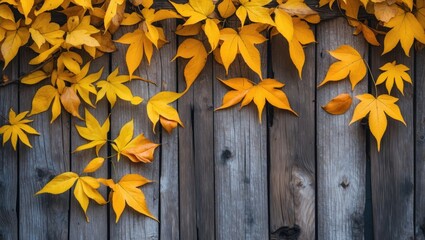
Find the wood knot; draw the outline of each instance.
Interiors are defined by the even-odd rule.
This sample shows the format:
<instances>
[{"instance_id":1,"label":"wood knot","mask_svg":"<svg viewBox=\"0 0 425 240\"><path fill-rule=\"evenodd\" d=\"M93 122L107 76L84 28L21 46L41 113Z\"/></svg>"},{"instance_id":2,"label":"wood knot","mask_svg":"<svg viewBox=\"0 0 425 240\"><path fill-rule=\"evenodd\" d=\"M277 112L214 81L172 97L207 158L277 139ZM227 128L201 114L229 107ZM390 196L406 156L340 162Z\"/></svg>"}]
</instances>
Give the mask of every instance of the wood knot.
<instances>
[{"instance_id":1,"label":"wood knot","mask_svg":"<svg viewBox=\"0 0 425 240\"><path fill-rule=\"evenodd\" d=\"M227 163L225 162L229 161L230 158L232 158L232 154L230 150L226 149L227 150L223 150L221 154L221 159L223 163Z\"/></svg>"},{"instance_id":2,"label":"wood knot","mask_svg":"<svg viewBox=\"0 0 425 240\"><path fill-rule=\"evenodd\" d=\"M36 172L38 180L42 181L46 181L44 180L46 179L50 180L54 178L54 175L52 174L51 173L48 169L40 168L36 168Z\"/></svg>"},{"instance_id":3,"label":"wood knot","mask_svg":"<svg viewBox=\"0 0 425 240\"><path fill-rule=\"evenodd\" d=\"M350 184L348 180L348 178L347 180L344 176L344 178L339 185L344 189L348 188Z\"/></svg>"},{"instance_id":4,"label":"wood knot","mask_svg":"<svg viewBox=\"0 0 425 240\"><path fill-rule=\"evenodd\" d=\"M285 226L281 227L271 234L271 240L295 240L299 238L301 231L300 227L299 226L295 224L293 227Z\"/></svg>"}]
</instances>

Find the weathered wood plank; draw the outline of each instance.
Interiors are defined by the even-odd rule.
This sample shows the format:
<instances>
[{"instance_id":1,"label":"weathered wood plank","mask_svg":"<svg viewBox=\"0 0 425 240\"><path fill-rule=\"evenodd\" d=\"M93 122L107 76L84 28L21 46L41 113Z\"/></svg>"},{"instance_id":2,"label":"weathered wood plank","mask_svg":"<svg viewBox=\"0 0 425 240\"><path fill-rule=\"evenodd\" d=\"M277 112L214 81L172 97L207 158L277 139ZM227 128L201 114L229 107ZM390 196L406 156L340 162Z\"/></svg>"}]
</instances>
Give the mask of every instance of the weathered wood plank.
<instances>
[{"instance_id":1,"label":"weathered wood plank","mask_svg":"<svg viewBox=\"0 0 425 240\"><path fill-rule=\"evenodd\" d=\"M50 108L47 112L31 117L34 121L31 125L42 135L38 137L31 136L29 137L34 149L30 149L25 146L21 146L19 150L19 215L19 237L22 239L32 239L36 236L37 239L68 239L69 200L70 192L58 195L44 194L37 196L33 196L39 190L56 175L70 170L69 162L70 148L70 116L64 109L61 114L51 125L51 112ZM20 111L30 110L32 99L37 89L46 84L50 84L49 79L43 82L34 86L26 86L21 88L20 93ZM27 63L33 56L29 49L25 49L22 53L21 58L21 75L30 71L30 68Z\"/></svg>"},{"instance_id":2,"label":"weathered wood plank","mask_svg":"<svg viewBox=\"0 0 425 240\"><path fill-rule=\"evenodd\" d=\"M416 53L415 57L415 80L413 78L416 97L415 106L416 117L415 122L415 131L416 135L415 150L415 168L415 180L416 184L415 189L415 239L421 240L425 240L425 164L425 68L423 67L425 62L425 51L421 50ZM410 72L411 76L412 72Z\"/></svg>"},{"instance_id":3,"label":"weathered wood plank","mask_svg":"<svg viewBox=\"0 0 425 240\"><path fill-rule=\"evenodd\" d=\"M269 119L270 126L269 130L270 158L269 186L270 192L270 232L276 232L280 227L285 227L300 239L315 239L315 90L316 86L315 77L315 69L311 67L315 65L315 45L312 44L305 48L306 61L301 81L299 75L290 58L287 44L283 37L279 36L272 39L272 59L274 78L286 84L283 89L286 93L294 110L298 113L299 117L285 111L274 109L272 119ZM297 231L295 225L299 226L300 231Z\"/></svg>"},{"instance_id":4,"label":"weathered wood plank","mask_svg":"<svg viewBox=\"0 0 425 240\"><path fill-rule=\"evenodd\" d=\"M160 186L160 223L160 239L179 239L179 180L179 158L178 127L170 135L163 129L161 136L161 163ZM157 77L152 79L161 80L161 91L177 91L177 75L176 62L169 62L175 55L177 48L177 38L173 31L176 29L176 20L168 20L163 22L164 32L169 43L162 48L160 53L159 70ZM177 108L177 103L174 103L170 105Z\"/></svg>"},{"instance_id":5,"label":"weathered wood plank","mask_svg":"<svg viewBox=\"0 0 425 240\"><path fill-rule=\"evenodd\" d=\"M70 224L69 235L70 239L107 239L108 231L108 206L100 206L94 201L90 201L89 207L87 213L90 223L87 223L84 213L73 195L71 197ZM95 149L71 153L71 171L84 175L82 170L85 168L89 161L96 157ZM109 67L110 55L106 53L105 55L91 62L89 74L97 72L103 67L103 71L101 79L106 79L109 73ZM105 100L98 103L94 109L87 105L84 105L87 109L99 122L101 126L108 117L109 113L108 105L105 98ZM73 151L79 146L88 142L86 140L80 137L76 129L75 125L86 126L86 124L76 118L71 118L71 151ZM93 177L108 178L108 165L106 160L103 166L94 173L88 175ZM98 155L106 158L108 153L108 143L102 147ZM99 190L107 201L106 188L102 186Z\"/></svg>"},{"instance_id":6,"label":"weathered wood plank","mask_svg":"<svg viewBox=\"0 0 425 240\"><path fill-rule=\"evenodd\" d=\"M401 110L405 120L407 127L400 123L389 118L387 130L382 140L380 153L378 153L375 139L371 135L371 173L373 212L374 233L375 239L413 239L414 233L414 218L413 214L414 194L414 150L413 115L413 91L411 86L406 85L403 97L395 87L392 91L392 95L400 99L397 103ZM373 48L371 52L371 66L374 76L377 78L381 72L379 68L386 63L396 60L398 64L400 63L404 64L410 68L410 73L414 73L414 59L404 56L402 49L398 47L390 53L381 56L382 48ZM380 94L388 94L384 86L380 87Z\"/></svg>"},{"instance_id":7,"label":"weathered wood plank","mask_svg":"<svg viewBox=\"0 0 425 240\"><path fill-rule=\"evenodd\" d=\"M214 227L215 222L214 217L214 155L213 148L211 144L214 140L213 125L213 95L212 60L210 56L204 69L187 94L178 101L179 110L182 120L185 124L185 128L179 131L179 154L180 172L179 176L180 186L180 233L181 239L206 239L215 239ZM178 66L179 86L180 92L184 90L186 86L183 75L183 68L187 62L186 60L178 60Z\"/></svg>"},{"instance_id":8,"label":"weathered wood plank","mask_svg":"<svg viewBox=\"0 0 425 240\"><path fill-rule=\"evenodd\" d=\"M18 211L19 211L17 202L18 200L18 153L14 151L12 145L8 143L5 145L0 145L0 217L0 239L18 239ZM0 87L0 127L8 123L8 115L11 107L17 114L19 111L18 105L19 99L19 89L17 85L13 84L4 87ZM10 64L2 74L6 76L11 80L18 77L19 64L18 57L10 63Z\"/></svg>"},{"instance_id":9,"label":"weathered wood plank","mask_svg":"<svg viewBox=\"0 0 425 240\"><path fill-rule=\"evenodd\" d=\"M269 238L268 223L267 160L267 140L266 117L262 116L262 124L259 123L258 114L256 106L252 104L239 111L238 106L214 112L214 141L215 187L216 239L265 239ZM213 67L213 80L217 77L224 79L244 76L254 81L258 81L258 77L249 69L239 56L229 69L229 77L225 76L224 68L215 63ZM220 81L214 80L214 106L219 107L222 103L222 98L228 90ZM266 72L267 60L266 44L263 44L260 49L262 58L262 68L264 75Z\"/></svg>"},{"instance_id":10,"label":"weathered wood plank","mask_svg":"<svg viewBox=\"0 0 425 240\"><path fill-rule=\"evenodd\" d=\"M346 92L353 96L367 92L368 88L367 79L358 84L352 93L351 85L347 79L342 82L329 83L317 90L317 139L317 222L318 239L362 239L364 232L363 214L365 206L365 177L366 155L366 131L359 122L348 127L354 106L346 113L342 115L329 115L320 108L337 95ZM317 27L318 50L316 59L317 73L317 84L323 80L331 63L335 61L326 51L335 49L341 45L348 44L357 49L362 56L367 60L368 47L362 38L353 36L351 27L346 24L346 20L342 18L323 22Z\"/></svg>"}]
</instances>

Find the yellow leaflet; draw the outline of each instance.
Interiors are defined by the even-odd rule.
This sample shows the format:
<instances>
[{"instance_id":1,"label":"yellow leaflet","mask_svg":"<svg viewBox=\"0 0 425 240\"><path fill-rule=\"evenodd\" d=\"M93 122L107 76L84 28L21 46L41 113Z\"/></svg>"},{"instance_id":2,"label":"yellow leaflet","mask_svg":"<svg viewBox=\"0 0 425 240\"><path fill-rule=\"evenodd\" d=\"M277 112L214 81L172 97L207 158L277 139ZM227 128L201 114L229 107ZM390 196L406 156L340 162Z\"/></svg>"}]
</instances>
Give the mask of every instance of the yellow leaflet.
<instances>
[{"instance_id":1,"label":"yellow leaflet","mask_svg":"<svg viewBox=\"0 0 425 240\"><path fill-rule=\"evenodd\" d=\"M269 9L265 7L263 7L271 2L271 0L258 0L254 1L246 0L240 0L241 5L239 7L236 11L237 16L241 22L241 23L243 27L247 17L253 22L267 24L273 26L275 25L270 15Z\"/></svg>"},{"instance_id":2,"label":"yellow leaflet","mask_svg":"<svg viewBox=\"0 0 425 240\"><path fill-rule=\"evenodd\" d=\"M51 45L55 45L60 44L64 41L63 37L65 33L62 29L61 31L58 23L51 22L51 13L43 13L36 17L36 18L33 22L29 31L31 33L31 37L39 48L46 42L50 43Z\"/></svg>"},{"instance_id":3,"label":"yellow leaflet","mask_svg":"<svg viewBox=\"0 0 425 240\"><path fill-rule=\"evenodd\" d=\"M381 140L386 130L387 126L387 121L386 114L392 118L401 122L406 125L406 124L400 111L399 107L395 104L399 99L386 94L379 95L376 99L372 94L364 94L356 96L361 102L357 105L354 111L352 119L350 123L351 124L363 118L368 114L369 114L368 120L370 129L377 142L377 148L380 152L380 146Z\"/></svg>"},{"instance_id":4,"label":"yellow leaflet","mask_svg":"<svg viewBox=\"0 0 425 240\"><path fill-rule=\"evenodd\" d=\"M97 91L93 83L100 79L101 76L103 71L103 67L96 73L94 73L87 75L90 67L90 62L88 62L81 70L78 74L74 75L74 76L66 81L70 82L72 84L71 86L79 95L86 103L93 107L95 107L92 103L90 97L90 93L96 95Z\"/></svg>"},{"instance_id":5,"label":"yellow leaflet","mask_svg":"<svg viewBox=\"0 0 425 240\"><path fill-rule=\"evenodd\" d=\"M25 117L28 113L28 111L23 112L16 115L16 114L11 107L9 114L9 124L4 125L0 127L0 134L3 134L3 146L10 139L12 146L16 152L17 141L18 139L23 143L29 147L32 148L26 133L30 134L39 135L39 134L35 129L26 124L34 121L32 120L25 119Z\"/></svg>"},{"instance_id":6,"label":"yellow leaflet","mask_svg":"<svg viewBox=\"0 0 425 240\"><path fill-rule=\"evenodd\" d=\"M110 126L110 122L108 117L104 122L102 126L101 126L95 117L86 109L85 112L85 121L86 127L80 126L76 126L77 131L81 137L91 142L84 144L76 148L75 152L84 150L89 149L95 147L96 151L96 155L98 155L101 148L107 141L108 134Z\"/></svg>"},{"instance_id":7,"label":"yellow leaflet","mask_svg":"<svg viewBox=\"0 0 425 240\"><path fill-rule=\"evenodd\" d=\"M231 16L236 12L236 8L232 0L223 0L217 7L220 14L222 18L227 18Z\"/></svg>"},{"instance_id":8,"label":"yellow leaflet","mask_svg":"<svg viewBox=\"0 0 425 240\"><path fill-rule=\"evenodd\" d=\"M100 46L98 41L94 38L91 35L96 33L100 31L95 27L90 24L90 16L84 16L80 22L78 16L74 16L69 18L67 24L68 30L65 41L68 44L74 47L79 47L83 45L92 47L96 47Z\"/></svg>"},{"instance_id":9,"label":"yellow leaflet","mask_svg":"<svg viewBox=\"0 0 425 240\"><path fill-rule=\"evenodd\" d=\"M103 164L105 159L101 157L97 157L93 159L87 164L87 165L83 171L85 173L89 173L97 171Z\"/></svg>"},{"instance_id":10,"label":"yellow leaflet","mask_svg":"<svg viewBox=\"0 0 425 240\"><path fill-rule=\"evenodd\" d=\"M165 92L160 92L154 96L148 101L147 106L147 113L149 118L153 124L153 132L155 132L155 127L158 121L162 118L168 119L164 123L172 122L177 123L181 126L183 126L177 111L172 107L168 105L175 101L185 93L179 93L164 91ZM171 126L177 126L177 124L172 124Z\"/></svg>"},{"instance_id":11,"label":"yellow leaflet","mask_svg":"<svg viewBox=\"0 0 425 240\"><path fill-rule=\"evenodd\" d=\"M52 117L51 122L52 122L59 116L61 112L60 95L57 89L49 84L38 89L32 101L32 107L31 111L29 115L39 114L40 113L48 110L50 105L52 104Z\"/></svg>"},{"instance_id":12,"label":"yellow leaflet","mask_svg":"<svg viewBox=\"0 0 425 240\"><path fill-rule=\"evenodd\" d=\"M208 16L214 12L215 6L212 1L213 0L189 0L189 2L185 4L178 4L170 1L170 2L174 7L179 14L184 17L188 17L184 25L191 25L199 22L203 20L207 19Z\"/></svg>"},{"instance_id":13,"label":"yellow leaflet","mask_svg":"<svg viewBox=\"0 0 425 240\"><path fill-rule=\"evenodd\" d=\"M297 18L292 18L294 29L294 33L291 41L289 41L289 51L291 59L298 71L299 77L302 78L302 71L305 61L305 55L303 46L310 43L315 42L314 34L311 30L306 22L301 20Z\"/></svg>"},{"instance_id":14,"label":"yellow leaflet","mask_svg":"<svg viewBox=\"0 0 425 240\"><path fill-rule=\"evenodd\" d=\"M32 85L38 83L43 80L49 77L44 71L40 70L34 72L29 74L22 78L20 82L24 84Z\"/></svg>"}]
</instances>

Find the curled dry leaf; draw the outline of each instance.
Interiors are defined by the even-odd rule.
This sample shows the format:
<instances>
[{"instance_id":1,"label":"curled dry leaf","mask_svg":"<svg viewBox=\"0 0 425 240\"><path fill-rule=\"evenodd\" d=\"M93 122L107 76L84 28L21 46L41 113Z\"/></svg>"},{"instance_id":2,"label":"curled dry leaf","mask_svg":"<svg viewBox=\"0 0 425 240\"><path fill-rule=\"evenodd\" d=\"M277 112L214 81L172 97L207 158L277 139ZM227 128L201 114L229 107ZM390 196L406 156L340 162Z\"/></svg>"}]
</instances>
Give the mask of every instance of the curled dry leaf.
<instances>
[{"instance_id":1,"label":"curled dry leaf","mask_svg":"<svg viewBox=\"0 0 425 240\"><path fill-rule=\"evenodd\" d=\"M322 109L326 111L326 112L330 114L337 115L343 114L347 111L348 111L352 103L352 98L348 93L344 93L337 96L330 101L324 106L322 106Z\"/></svg>"}]
</instances>

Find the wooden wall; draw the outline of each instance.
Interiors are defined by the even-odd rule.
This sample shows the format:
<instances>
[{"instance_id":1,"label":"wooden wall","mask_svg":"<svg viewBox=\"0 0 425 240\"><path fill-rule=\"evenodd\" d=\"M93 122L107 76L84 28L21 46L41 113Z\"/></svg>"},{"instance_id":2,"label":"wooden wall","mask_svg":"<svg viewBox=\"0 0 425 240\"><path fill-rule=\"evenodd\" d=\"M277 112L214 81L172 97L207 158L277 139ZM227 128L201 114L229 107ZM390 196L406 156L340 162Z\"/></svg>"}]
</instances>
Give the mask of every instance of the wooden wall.
<instances>
[{"instance_id":1,"label":"wooden wall","mask_svg":"<svg viewBox=\"0 0 425 240\"><path fill-rule=\"evenodd\" d=\"M0 239L189 239L324 239L425 239L425 52L412 53L410 58L405 57L400 48L381 57L382 48L370 48L361 37L355 37L343 18L337 18L324 21L315 27L317 43L305 47L307 61L301 81L291 62L281 36L259 47L263 57L263 70L265 77L273 77L286 84L284 89L299 117L280 110L268 107L259 124L255 106L216 111L228 89L215 78L225 78L224 69L210 58L203 72L187 94L175 104L185 126L169 134L164 131L152 134L152 126L146 115L146 100L139 107L120 102L110 111L106 101L90 111L103 121L110 113L112 139L117 136L120 127L134 117L136 131L161 144L152 164L139 165L122 162L113 169L107 164L93 176L118 178L127 173L140 173L156 182L142 188L152 213L159 218L159 223L126 209L117 224L111 207L90 204L88 213L91 223L86 222L82 211L70 192L59 195L33 195L54 176L65 171L81 172L94 152L69 153L85 141L77 135L74 125L82 122L64 114L51 125L49 112L35 116L33 125L42 135L38 137L30 136L34 149L20 145L17 152L12 151L10 145L0 147ZM317 85L323 79L330 64L334 61L327 52L343 44L351 44L368 60L375 76L379 73L377 69L386 62L395 59L409 67L415 88L409 85L405 88L405 96L397 95L407 127L391 119L379 153L364 121L349 125L354 107L344 115L330 116L320 107L339 93L347 92L354 96L371 90L366 80L352 92L348 81L328 84L318 89ZM175 91L184 89L182 70L186 60L170 61L180 40L172 32L177 22L170 20L162 22L169 42L160 52L155 53L150 66L145 63L135 74L155 81L157 86L138 81L130 82L133 93L148 99L161 89ZM0 89L0 114L6 116L10 107L20 111L29 110L36 87L12 85ZM117 67L124 73L125 47L119 45L119 51L94 61L91 70L96 71L104 66L104 78ZM19 57L6 70L7 76L16 77L30 70L26 65L31 53L22 50ZM231 66L229 77L246 76L256 80L255 76L241 60L237 59ZM114 39L122 35L122 31L115 34ZM104 148L102 154L106 155L110 150Z\"/></svg>"}]
</instances>

